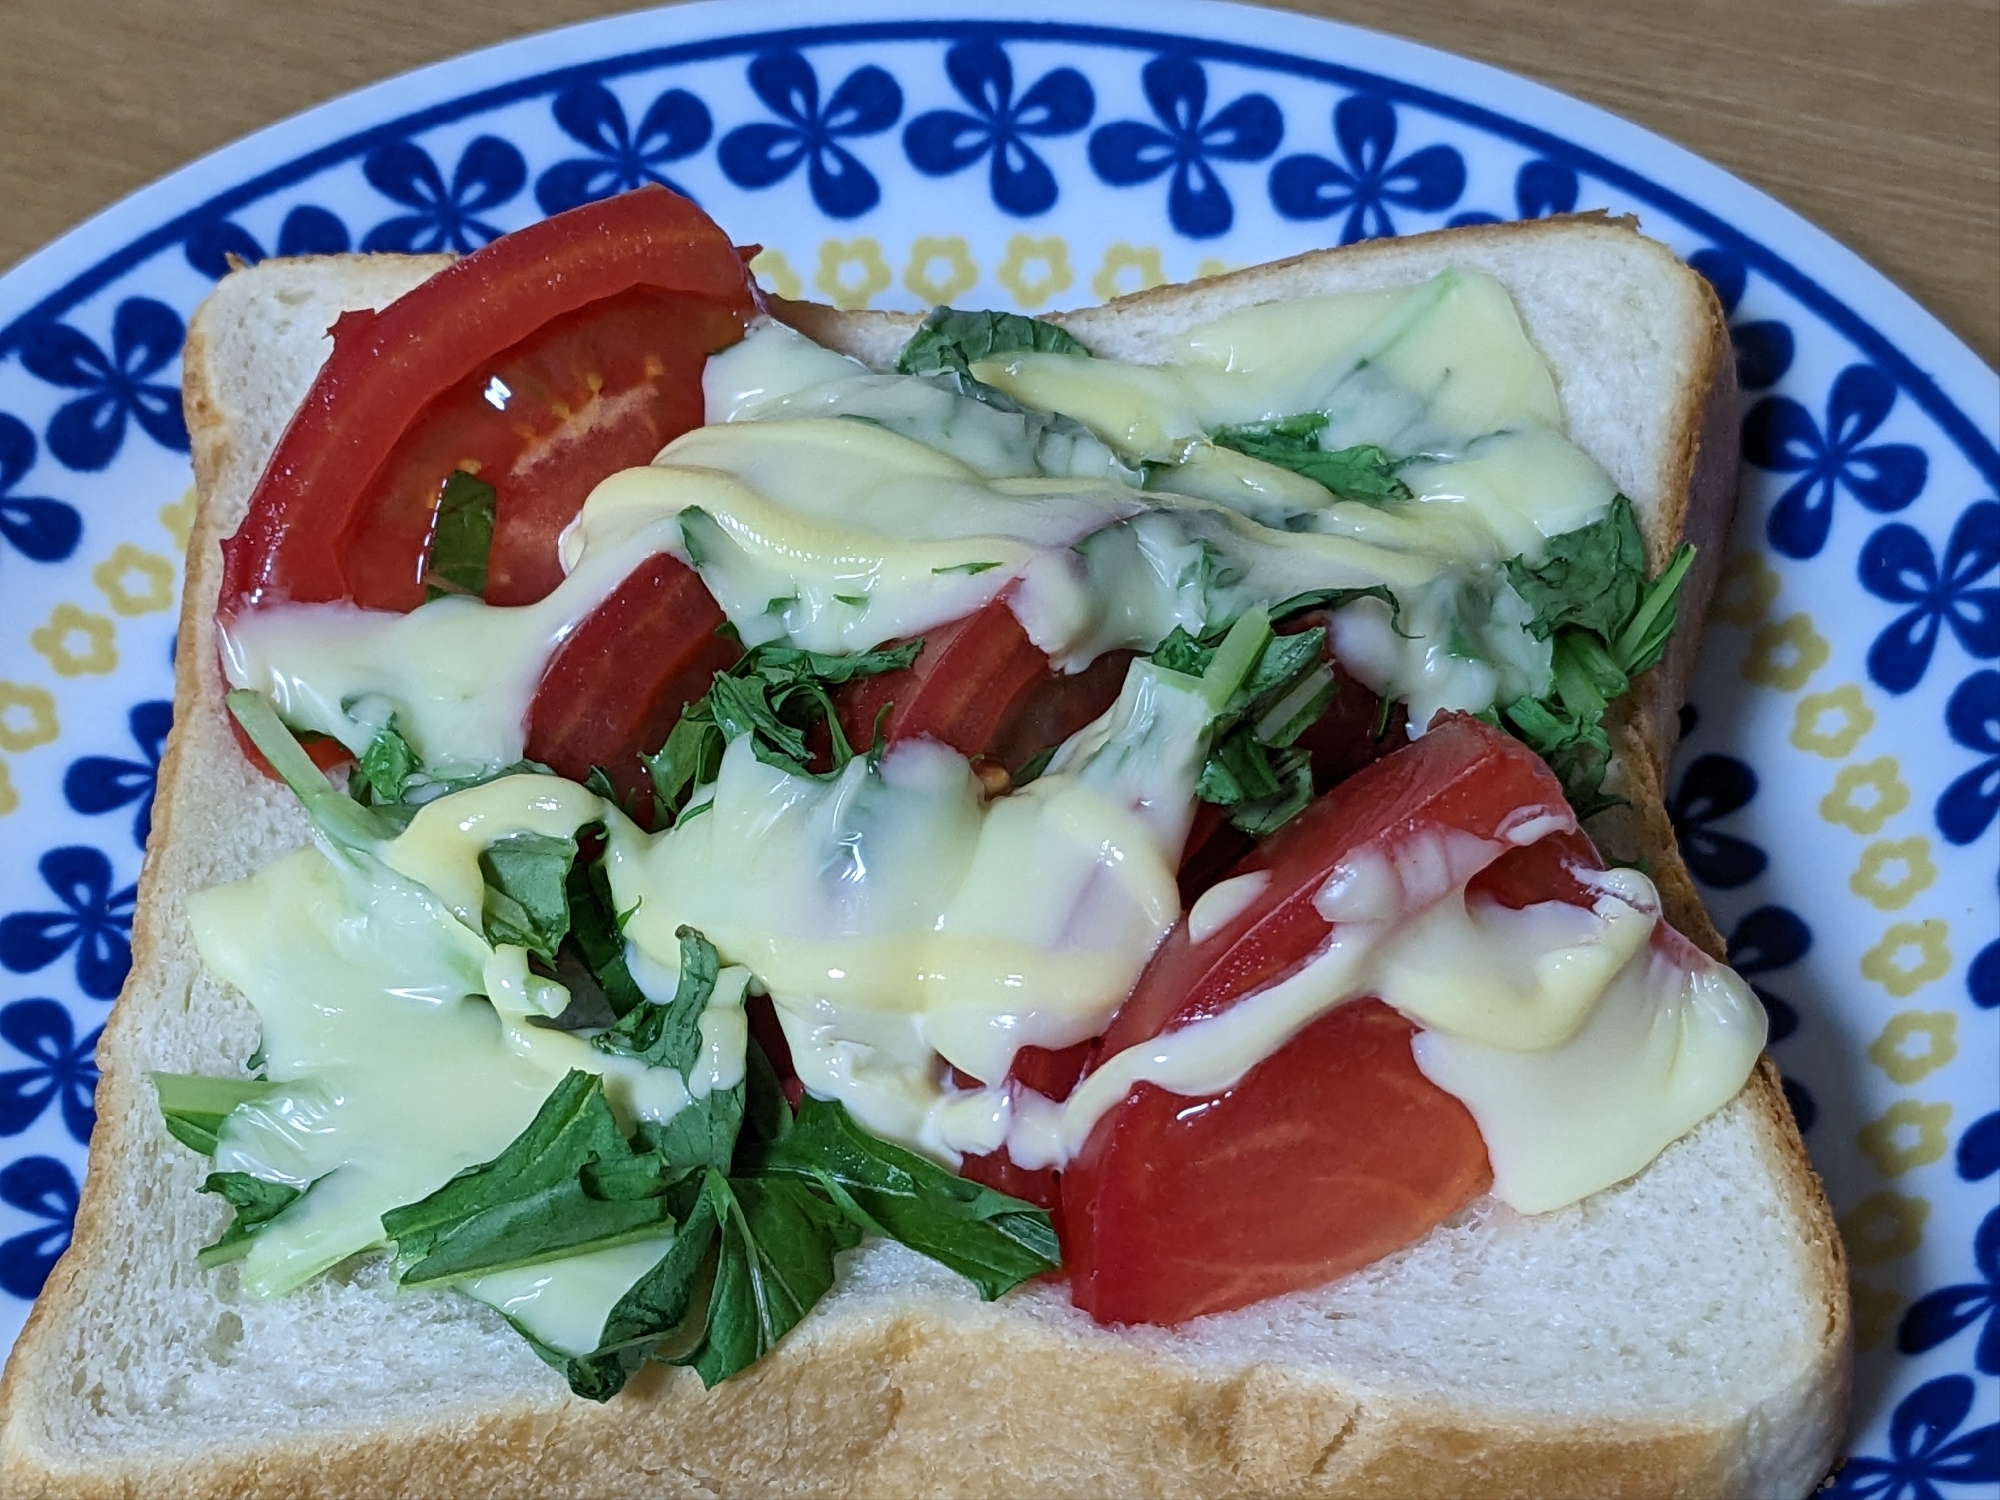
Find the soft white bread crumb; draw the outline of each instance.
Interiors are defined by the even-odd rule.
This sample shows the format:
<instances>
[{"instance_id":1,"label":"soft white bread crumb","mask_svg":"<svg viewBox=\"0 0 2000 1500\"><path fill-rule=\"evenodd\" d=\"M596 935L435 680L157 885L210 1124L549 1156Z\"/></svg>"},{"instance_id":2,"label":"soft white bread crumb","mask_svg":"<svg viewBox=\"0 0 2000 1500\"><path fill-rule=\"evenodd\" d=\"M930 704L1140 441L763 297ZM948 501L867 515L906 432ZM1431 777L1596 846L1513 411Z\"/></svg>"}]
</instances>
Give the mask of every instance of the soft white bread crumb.
<instances>
[{"instance_id":1,"label":"soft white bread crumb","mask_svg":"<svg viewBox=\"0 0 2000 1500\"><path fill-rule=\"evenodd\" d=\"M329 346L322 332L341 308L382 305L437 267L435 258L338 257L266 264L228 277L194 320L187 353L189 415L202 491L180 645L176 716L135 928L135 968L102 1045L98 1127L74 1246L55 1271L0 1386L0 1488L11 1494L240 1495L966 1494L1804 1495L1832 1462L1845 1403L1848 1319L1838 1242L1770 1069L1636 1179L1560 1213L1527 1219L1485 1199L1414 1247L1329 1286L1168 1331L1096 1329L1047 1284L986 1306L954 1275L890 1243L848 1256L838 1288L771 1359L707 1394L689 1371L647 1370L606 1407L577 1401L491 1310L450 1293L396 1291L379 1263L356 1265L273 1302L193 1263L226 1211L195 1191L206 1165L161 1129L147 1069L234 1074L257 1038L248 1005L201 970L180 919L184 894L249 873L305 836L289 793L252 773L233 746L221 705L212 631L219 538L235 527L260 468ZM1245 301L1422 278L1444 264L1478 265L1507 283L1556 375L1571 430L1638 503L1656 559L1685 532L1718 555L1732 471L1708 433L1734 394L1719 317L1701 284L1662 251L1616 223L1576 220L1364 246L1125 300L1066 320L1099 352L1143 359L1163 334ZM1712 570L1689 586L1684 650L1655 675L1654 700L1619 731L1636 807L1625 833L1651 856L1681 925L1712 941L1659 812L1658 773ZM874 363L891 361L910 320L787 306L783 315Z\"/></svg>"}]
</instances>

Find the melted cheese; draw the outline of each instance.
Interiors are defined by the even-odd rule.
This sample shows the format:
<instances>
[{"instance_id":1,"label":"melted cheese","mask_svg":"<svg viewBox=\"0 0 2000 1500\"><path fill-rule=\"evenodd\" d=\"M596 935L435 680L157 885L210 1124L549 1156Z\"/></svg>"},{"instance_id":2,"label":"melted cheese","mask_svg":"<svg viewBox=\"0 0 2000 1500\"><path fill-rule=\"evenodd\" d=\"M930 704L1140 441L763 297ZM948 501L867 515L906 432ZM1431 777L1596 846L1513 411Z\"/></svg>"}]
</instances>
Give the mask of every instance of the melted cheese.
<instances>
[{"instance_id":1,"label":"melted cheese","mask_svg":"<svg viewBox=\"0 0 2000 1500\"><path fill-rule=\"evenodd\" d=\"M1516 910L1466 900L1465 882L1505 846L1458 835L1412 840L1387 856L1371 852L1333 872L1314 903L1331 924L1328 940L1305 965L1226 1009L1110 1057L1059 1107L1010 1099L1007 1148L1021 1165L1059 1165L1080 1151L1100 1119L1143 1081L1192 1098L1222 1093L1316 1018L1354 998L1377 996L1421 1027L1414 1052L1425 1075L1472 1110L1494 1164L1496 1195L1526 1213L1557 1208L1623 1180L1740 1089L1765 1042L1763 1011L1737 975L1688 951L1689 968L1663 957L1651 942L1659 917L1658 894L1636 870L1605 871L1592 879L1597 898L1591 909L1553 901ZM1509 842L1532 843L1544 830L1524 826Z\"/></svg>"},{"instance_id":2,"label":"melted cheese","mask_svg":"<svg viewBox=\"0 0 2000 1500\"><path fill-rule=\"evenodd\" d=\"M802 1081L817 1094L842 1100L866 1128L954 1162L961 1152L991 1149L1004 1129L991 1101L968 1100L944 1083L939 1058L981 1078L1003 1078L1020 1046L1064 1047L1099 1033L1180 911L1174 875L1214 705L1195 684L1140 664L1130 672L1118 706L1066 744L1040 779L1013 795L987 802L964 757L924 739L899 744L875 766L860 758L829 782L800 778L758 761L746 739L730 745L702 811L655 837L615 824L607 865L628 941L649 953L670 952L680 925L697 927L733 962L744 964L774 1001Z\"/></svg>"},{"instance_id":3,"label":"melted cheese","mask_svg":"<svg viewBox=\"0 0 2000 1500\"><path fill-rule=\"evenodd\" d=\"M544 1263L498 1271L466 1280L460 1289L492 1306L541 1343L571 1356L587 1356L598 1348L606 1319L619 1300L665 1256L675 1236L667 1234Z\"/></svg>"},{"instance_id":4,"label":"melted cheese","mask_svg":"<svg viewBox=\"0 0 2000 1500\"><path fill-rule=\"evenodd\" d=\"M1246 309L1187 333L1159 366L1038 353L980 362L976 375L1040 411L1002 411L933 379L875 374L771 321L711 361L704 378L709 423L671 443L651 467L615 475L595 491L563 542L568 577L545 601L512 609L447 598L402 616L331 605L276 606L224 623L229 681L267 693L288 721L362 751L391 714L425 762L442 773L488 770L520 759L531 697L555 649L647 556L663 550L695 566L746 644L782 639L828 653L862 650L969 614L1005 591L1033 642L1073 671L1111 648L1151 649L1177 624L1196 631L1303 590L1389 585L1407 605L1400 633L1359 623L1335 646L1369 685L1409 702L1419 727L1441 706L1477 710L1547 684L1548 648L1519 629L1527 614L1497 565L1599 515L1614 493L1608 476L1562 436L1554 387L1501 286L1476 272L1449 272L1417 286ZM1388 507L1338 500L1302 477L1207 442L1213 427L1309 412L1326 413L1325 448L1367 442L1422 459L1403 470L1416 498ZM1145 492L1136 487L1140 460L1158 465Z\"/></svg>"},{"instance_id":5,"label":"melted cheese","mask_svg":"<svg viewBox=\"0 0 2000 1500\"><path fill-rule=\"evenodd\" d=\"M306 846L248 879L196 894L188 902L191 931L205 964L248 997L262 1022L267 1073L283 1087L230 1114L218 1136L217 1167L312 1189L257 1235L243 1264L243 1285L264 1295L294 1287L350 1255L382 1243L381 1213L423 1198L460 1170L495 1157L527 1125L556 1083L573 1068L601 1074L614 1111L626 1122L668 1120L693 1097L742 1078L747 970L725 969L701 1019L706 1054L691 1078L597 1051L581 1036L533 1024L568 1002L562 986L531 974L523 948L488 945L478 927L478 854L493 840L519 831L559 834L616 815L585 789L549 776L515 776L442 798L426 807L377 857Z\"/></svg>"}]
</instances>

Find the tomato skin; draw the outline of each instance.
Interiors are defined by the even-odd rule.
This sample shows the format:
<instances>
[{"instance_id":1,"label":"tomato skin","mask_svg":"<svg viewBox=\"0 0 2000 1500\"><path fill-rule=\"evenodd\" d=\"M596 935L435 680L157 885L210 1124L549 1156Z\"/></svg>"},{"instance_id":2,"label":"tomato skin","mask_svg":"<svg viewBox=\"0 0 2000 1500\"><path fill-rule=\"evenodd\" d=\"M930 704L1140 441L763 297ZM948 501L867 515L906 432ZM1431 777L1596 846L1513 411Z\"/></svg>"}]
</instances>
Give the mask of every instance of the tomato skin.
<instances>
[{"instance_id":1,"label":"tomato skin","mask_svg":"<svg viewBox=\"0 0 2000 1500\"><path fill-rule=\"evenodd\" d=\"M341 596L370 608L406 611L424 603L423 573L441 477L460 467L495 485L497 512L483 598L495 605L528 604L548 595L563 577L556 541L599 481L617 470L647 465L671 439L701 424L705 412L700 377L708 355L741 339L741 311L697 297L637 287L560 316L430 399L361 494L339 544Z\"/></svg>"},{"instance_id":2,"label":"tomato skin","mask_svg":"<svg viewBox=\"0 0 2000 1500\"><path fill-rule=\"evenodd\" d=\"M656 554L624 581L566 640L549 662L528 713L526 755L572 780L583 781L593 767L603 767L622 798L636 796L651 804L650 780L638 756L659 749L686 704L706 694L715 674L733 664L742 651L737 641L716 633L725 618L694 571L667 554Z\"/></svg>"},{"instance_id":3,"label":"tomato skin","mask_svg":"<svg viewBox=\"0 0 2000 1500\"><path fill-rule=\"evenodd\" d=\"M513 349L565 315L641 286L701 299L739 314L738 333L756 305L748 274L725 235L691 202L663 189L648 188L581 207L506 236L446 268L378 313L345 313L334 328L334 350L275 449L237 534L225 542L219 613L226 616L267 602L335 600L348 597L343 548L365 494L434 397L476 379L496 355ZM384 566L404 569L401 588L422 595L402 556Z\"/></svg>"},{"instance_id":4,"label":"tomato skin","mask_svg":"<svg viewBox=\"0 0 2000 1500\"><path fill-rule=\"evenodd\" d=\"M1141 1083L1103 1116L1060 1178L1073 1301L1100 1321L1170 1323L1324 1282L1414 1240L1484 1190L1491 1180L1484 1145L1462 1104L1424 1079L1410 1053L1411 1024L1365 997L1337 1007L1304 1028L1227 1090L1196 1100ZM1520 743L1464 715L1440 717L1423 738L1369 765L1319 799L1230 870L1231 876L1264 870L1269 879L1244 911L1196 944L1184 917L1163 941L1101 1040L1098 1061L1227 1009L1310 962L1332 931L1312 902L1335 866L1370 846L1386 852L1424 833L1458 832L1497 842L1530 819L1550 818L1551 832L1487 866L1483 890L1502 900L1587 899L1570 865L1598 865L1549 769Z\"/></svg>"},{"instance_id":5,"label":"tomato skin","mask_svg":"<svg viewBox=\"0 0 2000 1500\"><path fill-rule=\"evenodd\" d=\"M1465 715L1441 716L1425 736L1374 762L1315 801L1230 870L1232 876L1264 869L1271 879L1255 901L1197 947L1188 940L1185 919L1168 934L1105 1034L1101 1052L1108 1055L1230 1007L1238 998L1281 977L1313 954L1325 940L1329 926L1311 902L1335 864L1367 844L1387 846L1430 829L1453 829L1491 840L1515 822L1545 816L1572 830L1575 819L1552 772L1523 744Z\"/></svg>"},{"instance_id":6,"label":"tomato skin","mask_svg":"<svg viewBox=\"0 0 2000 1500\"><path fill-rule=\"evenodd\" d=\"M881 728L888 742L928 735L967 756L988 756L1013 770L1041 750L1057 744L1099 716L1116 701L1132 652L1106 652L1081 673L1061 673L1029 638L1003 598L996 598L973 614L922 633L923 648L909 669L855 681L842 689L836 701L843 729L855 746L871 744L878 715L888 708Z\"/></svg>"},{"instance_id":7,"label":"tomato skin","mask_svg":"<svg viewBox=\"0 0 2000 1500\"><path fill-rule=\"evenodd\" d=\"M1463 1106L1417 1071L1409 1043L1417 1028L1377 1000L1359 1000L1328 1011L1222 1094L1195 1101L1142 1083L1062 1174L1065 1258L1075 1304L1098 1322L1172 1324L1330 1281L1409 1244L1490 1187L1491 1172L1476 1124Z\"/></svg>"}]
</instances>

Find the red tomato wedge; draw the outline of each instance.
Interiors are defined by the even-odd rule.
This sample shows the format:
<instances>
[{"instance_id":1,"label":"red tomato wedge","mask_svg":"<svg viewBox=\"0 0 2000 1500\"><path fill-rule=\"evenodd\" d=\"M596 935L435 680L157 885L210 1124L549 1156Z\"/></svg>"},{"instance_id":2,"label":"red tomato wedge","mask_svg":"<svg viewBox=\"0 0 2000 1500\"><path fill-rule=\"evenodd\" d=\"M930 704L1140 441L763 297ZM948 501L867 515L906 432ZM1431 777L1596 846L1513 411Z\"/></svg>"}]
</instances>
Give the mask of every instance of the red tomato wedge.
<instances>
[{"instance_id":1,"label":"red tomato wedge","mask_svg":"<svg viewBox=\"0 0 2000 1500\"><path fill-rule=\"evenodd\" d=\"M924 646L909 669L858 680L842 689L837 702L842 728L855 746L871 744L878 716L888 707L881 728L889 741L928 735L967 756L988 756L1014 771L1040 750L1056 745L1100 715L1117 699L1132 653L1106 652L1081 673L1061 673L1028 637L1004 599L996 599L971 615L923 633Z\"/></svg>"},{"instance_id":2,"label":"red tomato wedge","mask_svg":"<svg viewBox=\"0 0 2000 1500\"><path fill-rule=\"evenodd\" d=\"M737 642L716 633L725 618L697 574L667 554L656 554L598 607L560 647L545 670L529 712L525 754L573 780L583 781L593 767L603 767L622 799L636 796L651 804L650 781L638 756L660 748L686 704L706 694L715 675L735 662L741 651Z\"/></svg>"},{"instance_id":3,"label":"red tomato wedge","mask_svg":"<svg viewBox=\"0 0 2000 1500\"><path fill-rule=\"evenodd\" d=\"M693 203L664 189L649 188L587 205L504 236L431 277L378 313L345 313L334 329L334 350L276 447L237 534L223 544L225 567L219 610L225 616L266 602L347 600L372 608L405 609L422 602L421 555L441 482L464 458L497 487L507 545L496 545L513 602L550 577L532 561L573 515L585 455L615 455L596 476L649 460L665 440L701 420L699 382L703 357L737 340L756 306L750 279L730 240Z\"/></svg>"},{"instance_id":4,"label":"red tomato wedge","mask_svg":"<svg viewBox=\"0 0 2000 1500\"><path fill-rule=\"evenodd\" d=\"M1142 1083L1101 1119L1061 1182L1073 1301L1100 1321L1169 1324L1324 1282L1415 1240L1485 1189L1491 1179L1484 1146L1467 1111L1417 1072L1408 1044L1413 1027L1375 1001L1341 1005L1302 1030L1227 1091L1194 1100ZM1332 929L1312 901L1335 867L1366 847L1391 851L1422 835L1457 832L1492 841L1545 817L1560 840L1549 850L1495 871L1494 884L1523 899L1561 899L1581 890L1561 869L1564 858L1597 866L1551 771L1523 745L1469 717L1441 718L1423 738L1373 763L1316 801L1230 872L1268 871L1269 881L1245 910L1195 944L1185 917L1162 943L1101 1042L1099 1060L1222 1011L1298 969L1324 945Z\"/></svg>"},{"instance_id":5,"label":"red tomato wedge","mask_svg":"<svg viewBox=\"0 0 2000 1500\"><path fill-rule=\"evenodd\" d=\"M561 582L557 540L596 483L617 470L648 463L669 440L703 421L701 377L707 356L739 340L757 302L740 254L693 203L661 188L648 188L573 210L507 235L438 273L379 313L346 313L333 329L334 349L260 479L243 526L227 542L219 616L284 602L348 601L366 608L406 611L425 601L422 580L440 485L455 468L475 473L495 487L497 509L484 598L496 606L533 603ZM723 617L692 570L662 555L621 586L564 644L549 665L529 716L527 754L574 778L603 765L621 792L644 791L637 753L657 748L686 700L699 696L737 651L713 634Z\"/></svg>"}]
</instances>

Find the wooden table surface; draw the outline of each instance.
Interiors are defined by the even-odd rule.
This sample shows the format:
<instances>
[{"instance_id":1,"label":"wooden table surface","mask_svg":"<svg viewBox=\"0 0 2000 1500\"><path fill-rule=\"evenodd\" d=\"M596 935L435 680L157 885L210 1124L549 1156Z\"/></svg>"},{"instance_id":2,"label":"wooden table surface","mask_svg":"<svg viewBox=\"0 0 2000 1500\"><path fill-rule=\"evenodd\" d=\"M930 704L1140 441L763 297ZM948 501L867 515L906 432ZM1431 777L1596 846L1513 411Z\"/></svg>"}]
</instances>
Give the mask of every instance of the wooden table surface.
<instances>
[{"instance_id":1,"label":"wooden table surface","mask_svg":"<svg viewBox=\"0 0 2000 1500\"><path fill-rule=\"evenodd\" d=\"M1990 364L2000 364L2000 0L1355 0L1289 0L1294 8L1375 27L1494 63L1597 103L1685 145L1776 196L1861 253L1933 311ZM360 85L486 43L632 7L614 0L26 0L0 1L0 265L7 265L126 192L257 127Z\"/></svg>"}]
</instances>

